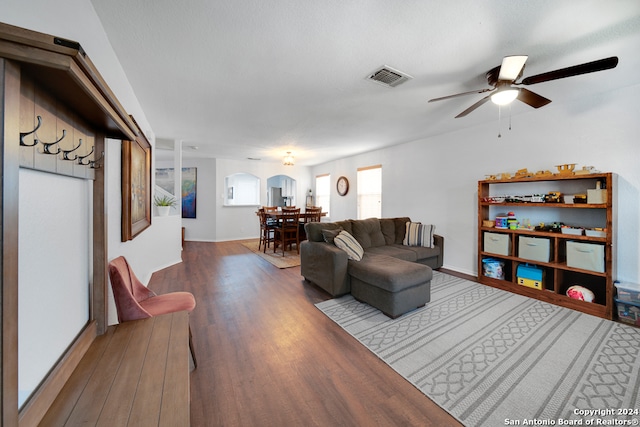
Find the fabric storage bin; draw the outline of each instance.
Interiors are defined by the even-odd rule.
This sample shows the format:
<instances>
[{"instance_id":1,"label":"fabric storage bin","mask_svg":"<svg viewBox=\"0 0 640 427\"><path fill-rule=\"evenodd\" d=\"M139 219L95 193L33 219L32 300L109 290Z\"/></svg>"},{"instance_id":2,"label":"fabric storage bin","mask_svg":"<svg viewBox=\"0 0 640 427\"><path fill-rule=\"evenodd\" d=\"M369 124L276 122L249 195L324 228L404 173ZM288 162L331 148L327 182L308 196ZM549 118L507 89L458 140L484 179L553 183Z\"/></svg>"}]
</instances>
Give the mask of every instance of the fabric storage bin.
<instances>
[{"instance_id":1,"label":"fabric storage bin","mask_svg":"<svg viewBox=\"0 0 640 427\"><path fill-rule=\"evenodd\" d=\"M566 254L567 266L570 267L599 272L605 272L604 245L567 241L566 244Z\"/></svg>"},{"instance_id":2,"label":"fabric storage bin","mask_svg":"<svg viewBox=\"0 0 640 427\"><path fill-rule=\"evenodd\" d=\"M550 258L550 239L532 237L520 236L518 240L518 257L524 259L542 262L549 262Z\"/></svg>"},{"instance_id":3,"label":"fabric storage bin","mask_svg":"<svg viewBox=\"0 0 640 427\"><path fill-rule=\"evenodd\" d=\"M606 189L587 189L587 203L592 204L602 204L607 203L607 194Z\"/></svg>"},{"instance_id":4,"label":"fabric storage bin","mask_svg":"<svg viewBox=\"0 0 640 427\"><path fill-rule=\"evenodd\" d=\"M617 289L617 299L621 301L629 302L637 304L640 304L640 284L623 283L617 282L613 282Z\"/></svg>"},{"instance_id":5,"label":"fabric storage bin","mask_svg":"<svg viewBox=\"0 0 640 427\"><path fill-rule=\"evenodd\" d=\"M510 254L510 235L508 234L485 232L484 235L484 251L500 255L509 256Z\"/></svg>"},{"instance_id":6,"label":"fabric storage bin","mask_svg":"<svg viewBox=\"0 0 640 427\"><path fill-rule=\"evenodd\" d=\"M620 321L631 324L635 325L640 326L640 304L638 304L626 301L622 301L616 298L615 297L616 306L617 304L618 317Z\"/></svg>"}]
</instances>

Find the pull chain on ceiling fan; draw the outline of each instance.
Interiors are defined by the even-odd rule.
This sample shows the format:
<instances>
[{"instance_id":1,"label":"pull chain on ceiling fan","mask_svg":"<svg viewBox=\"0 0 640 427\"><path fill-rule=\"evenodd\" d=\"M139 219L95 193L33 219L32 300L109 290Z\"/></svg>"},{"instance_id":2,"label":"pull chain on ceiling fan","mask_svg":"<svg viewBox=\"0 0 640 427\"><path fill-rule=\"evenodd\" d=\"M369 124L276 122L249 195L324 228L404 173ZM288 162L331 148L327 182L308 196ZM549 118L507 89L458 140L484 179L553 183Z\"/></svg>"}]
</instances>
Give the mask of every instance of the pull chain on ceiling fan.
<instances>
[{"instance_id":1,"label":"pull chain on ceiling fan","mask_svg":"<svg viewBox=\"0 0 640 427\"><path fill-rule=\"evenodd\" d=\"M490 93L459 114L455 118L464 117L491 99L495 104L506 105L516 99L534 108L540 108L552 101L527 89L519 86L536 84L554 80L615 68L619 62L616 56L543 73L525 78L520 82L516 82L522 75L528 56L524 55L505 56L501 65L489 70L486 74L488 84L494 87L477 90L431 99L427 102L433 102L473 94Z\"/></svg>"}]
</instances>

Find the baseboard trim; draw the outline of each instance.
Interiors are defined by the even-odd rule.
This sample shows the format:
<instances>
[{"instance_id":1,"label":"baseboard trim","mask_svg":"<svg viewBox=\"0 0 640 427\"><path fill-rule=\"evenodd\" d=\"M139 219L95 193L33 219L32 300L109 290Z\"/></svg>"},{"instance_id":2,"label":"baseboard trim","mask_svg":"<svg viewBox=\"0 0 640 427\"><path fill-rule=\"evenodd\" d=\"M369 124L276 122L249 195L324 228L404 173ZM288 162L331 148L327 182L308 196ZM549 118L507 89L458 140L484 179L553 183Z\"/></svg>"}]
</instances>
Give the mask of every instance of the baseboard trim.
<instances>
[{"instance_id":1,"label":"baseboard trim","mask_svg":"<svg viewBox=\"0 0 640 427\"><path fill-rule=\"evenodd\" d=\"M464 273L454 270L447 268L441 268L436 271L438 271L457 277L465 279L470 281L477 282L477 276Z\"/></svg>"}]
</instances>

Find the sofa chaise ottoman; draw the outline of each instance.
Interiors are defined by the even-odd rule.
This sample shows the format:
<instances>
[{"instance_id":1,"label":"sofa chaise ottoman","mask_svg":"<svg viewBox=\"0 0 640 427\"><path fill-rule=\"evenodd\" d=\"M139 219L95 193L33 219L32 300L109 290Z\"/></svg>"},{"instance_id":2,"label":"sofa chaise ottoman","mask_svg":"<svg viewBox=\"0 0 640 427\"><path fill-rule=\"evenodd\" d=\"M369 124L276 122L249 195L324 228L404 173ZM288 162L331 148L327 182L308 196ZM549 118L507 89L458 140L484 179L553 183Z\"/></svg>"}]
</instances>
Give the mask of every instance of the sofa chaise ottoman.
<instances>
[{"instance_id":1,"label":"sofa chaise ottoman","mask_svg":"<svg viewBox=\"0 0 640 427\"><path fill-rule=\"evenodd\" d=\"M407 223L411 223L409 217L338 221L333 223L307 223L305 227L308 240L301 243L301 272L306 280L316 284L334 296L350 293L357 299L377 308L390 317L394 318L408 311L424 305L430 300L430 283L432 276L432 268L442 267L444 238L434 234L432 247L403 245ZM342 229L355 238L363 252L360 260L350 259L346 251L333 244L330 236L335 237Z\"/></svg>"}]
</instances>

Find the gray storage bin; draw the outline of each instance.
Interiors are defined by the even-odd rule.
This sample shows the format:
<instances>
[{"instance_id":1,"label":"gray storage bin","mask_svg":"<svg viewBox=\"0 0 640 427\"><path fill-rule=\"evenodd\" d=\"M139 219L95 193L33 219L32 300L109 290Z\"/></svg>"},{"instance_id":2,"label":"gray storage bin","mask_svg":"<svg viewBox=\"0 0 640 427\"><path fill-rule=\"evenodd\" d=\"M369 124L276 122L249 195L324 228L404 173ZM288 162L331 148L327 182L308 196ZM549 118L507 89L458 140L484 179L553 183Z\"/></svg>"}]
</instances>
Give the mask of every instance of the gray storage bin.
<instances>
[{"instance_id":1,"label":"gray storage bin","mask_svg":"<svg viewBox=\"0 0 640 427\"><path fill-rule=\"evenodd\" d=\"M511 255L510 254L510 235L508 234L484 232L484 251L490 253L507 256Z\"/></svg>"},{"instance_id":2,"label":"gray storage bin","mask_svg":"<svg viewBox=\"0 0 640 427\"><path fill-rule=\"evenodd\" d=\"M524 259L541 262L550 262L550 239L546 238L541 238L520 236L518 240L518 257Z\"/></svg>"},{"instance_id":3,"label":"gray storage bin","mask_svg":"<svg viewBox=\"0 0 640 427\"><path fill-rule=\"evenodd\" d=\"M598 272L604 272L605 270L604 245L570 241L566 242L566 252L567 266L570 267L583 269Z\"/></svg>"}]
</instances>

